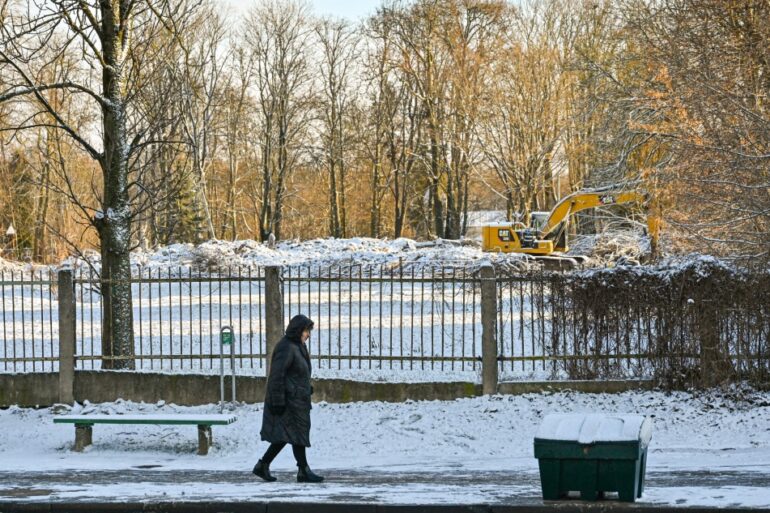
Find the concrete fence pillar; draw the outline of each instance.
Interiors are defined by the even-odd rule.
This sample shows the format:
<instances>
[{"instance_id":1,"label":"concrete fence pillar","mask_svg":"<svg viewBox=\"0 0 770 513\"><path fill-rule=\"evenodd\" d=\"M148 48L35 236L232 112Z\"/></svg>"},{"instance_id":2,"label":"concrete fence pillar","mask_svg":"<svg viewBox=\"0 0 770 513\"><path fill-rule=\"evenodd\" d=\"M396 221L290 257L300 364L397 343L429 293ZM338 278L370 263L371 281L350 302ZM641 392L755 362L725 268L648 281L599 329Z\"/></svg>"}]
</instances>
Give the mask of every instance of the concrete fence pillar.
<instances>
[{"instance_id":1,"label":"concrete fence pillar","mask_svg":"<svg viewBox=\"0 0 770 513\"><path fill-rule=\"evenodd\" d=\"M65 404L74 403L75 342L76 326L76 309L74 283L72 270L64 269L58 272L58 300L59 332L59 385L58 402Z\"/></svg>"},{"instance_id":2,"label":"concrete fence pillar","mask_svg":"<svg viewBox=\"0 0 770 513\"><path fill-rule=\"evenodd\" d=\"M284 331L283 304L283 294L281 272L281 266L270 266L265 268L265 302L266 336L266 367L268 374L273 349L283 335Z\"/></svg>"},{"instance_id":3,"label":"concrete fence pillar","mask_svg":"<svg viewBox=\"0 0 770 513\"><path fill-rule=\"evenodd\" d=\"M494 266L488 265L480 268L481 290L481 312L482 334L482 391L484 395L497 393L498 379L497 342L496 332L497 318L497 293Z\"/></svg>"}]
</instances>

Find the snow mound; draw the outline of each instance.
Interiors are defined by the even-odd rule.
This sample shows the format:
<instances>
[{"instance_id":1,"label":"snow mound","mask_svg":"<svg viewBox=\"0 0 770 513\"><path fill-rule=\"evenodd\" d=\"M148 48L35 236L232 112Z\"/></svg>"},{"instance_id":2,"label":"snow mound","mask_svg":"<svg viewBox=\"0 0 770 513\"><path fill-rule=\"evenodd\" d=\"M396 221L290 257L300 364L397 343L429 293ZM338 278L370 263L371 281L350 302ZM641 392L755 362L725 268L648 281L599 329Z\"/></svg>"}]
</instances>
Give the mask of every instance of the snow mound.
<instances>
[{"instance_id":1,"label":"snow mound","mask_svg":"<svg viewBox=\"0 0 770 513\"><path fill-rule=\"evenodd\" d=\"M0 257L0 272L16 272L23 271L25 267L24 265L17 262L6 260Z\"/></svg>"},{"instance_id":2,"label":"snow mound","mask_svg":"<svg viewBox=\"0 0 770 513\"><path fill-rule=\"evenodd\" d=\"M539 428L536 435L536 439L575 442L582 444L593 444L597 442L631 442L640 441L643 447L648 445L652 435L652 422L650 418L634 414L574 414L554 413L546 416Z\"/></svg>"},{"instance_id":3,"label":"snow mound","mask_svg":"<svg viewBox=\"0 0 770 513\"><path fill-rule=\"evenodd\" d=\"M344 239L325 238L302 241L294 240L277 242L274 247L252 240L225 241L213 240L198 244L174 244L149 250L137 250L131 253L131 266L145 273L174 275L178 272L225 272L274 266L289 268L293 272L342 276L398 273L427 273L451 270L472 274L484 265L493 265L499 277L539 269L541 265L536 258L524 254L483 252L479 241L474 239L418 241L406 238L382 239L356 237ZM609 232L576 238L567 256L584 255L589 259L577 273L614 272L624 269L629 273L678 275L684 272L692 272L699 276L709 276L715 272L741 273L735 265L712 256L700 254L669 256L654 265L638 265L649 257L650 249L649 239L639 231ZM79 270L100 269L100 254L88 249L81 257L67 259L61 264ZM0 268L23 270L31 266L0 260Z\"/></svg>"},{"instance_id":4,"label":"snow mound","mask_svg":"<svg viewBox=\"0 0 770 513\"><path fill-rule=\"evenodd\" d=\"M12 274L26 274L35 273L33 274L43 273L51 269L51 267L45 265L7 260L1 257L0 258L0 273Z\"/></svg>"},{"instance_id":5,"label":"snow mound","mask_svg":"<svg viewBox=\"0 0 770 513\"><path fill-rule=\"evenodd\" d=\"M253 240L226 241L214 240L195 245L189 244L174 244L147 251L137 250L131 254L132 267L155 271L171 271L179 267L190 267L203 270L209 269L250 268L278 265L287 267L308 269L353 268L361 267L389 272L399 269L403 272L460 267L470 272L485 264L491 263L502 269L524 269L534 265L531 258L521 254L483 253L479 242L471 239L453 240L438 239L433 241L419 242L405 238L392 240L358 237L346 239L331 238L300 241L295 240L278 242L273 248ZM68 259L65 264L78 269L92 267L98 270L100 261L98 252L87 252L84 259Z\"/></svg>"}]
</instances>

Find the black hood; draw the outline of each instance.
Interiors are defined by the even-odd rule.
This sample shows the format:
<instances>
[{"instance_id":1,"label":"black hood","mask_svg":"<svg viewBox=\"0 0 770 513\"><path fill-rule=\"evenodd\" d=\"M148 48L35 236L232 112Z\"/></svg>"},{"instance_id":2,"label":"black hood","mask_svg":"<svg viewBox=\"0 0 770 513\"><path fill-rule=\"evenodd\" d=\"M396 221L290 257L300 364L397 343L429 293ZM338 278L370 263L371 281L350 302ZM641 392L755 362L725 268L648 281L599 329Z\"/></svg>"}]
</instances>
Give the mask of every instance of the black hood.
<instances>
[{"instance_id":1,"label":"black hood","mask_svg":"<svg viewBox=\"0 0 770 513\"><path fill-rule=\"evenodd\" d=\"M299 342L301 339L301 335L304 330L308 328L312 328L314 324L313 321L304 315L300 314L293 317L290 321L286 329L285 334L288 339Z\"/></svg>"}]
</instances>

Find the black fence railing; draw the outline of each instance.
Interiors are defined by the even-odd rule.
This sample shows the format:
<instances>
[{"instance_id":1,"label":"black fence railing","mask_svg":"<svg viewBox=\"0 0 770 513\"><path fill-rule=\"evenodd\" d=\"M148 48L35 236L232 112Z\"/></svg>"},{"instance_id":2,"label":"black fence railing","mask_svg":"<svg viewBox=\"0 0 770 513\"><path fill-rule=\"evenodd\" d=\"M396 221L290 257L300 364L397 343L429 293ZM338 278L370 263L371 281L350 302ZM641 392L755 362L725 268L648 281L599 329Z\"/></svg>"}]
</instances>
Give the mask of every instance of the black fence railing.
<instances>
[{"instance_id":1,"label":"black fence railing","mask_svg":"<svg viewBox=\"0 0 770 513\"><path fill-rule=\"evenodd\" d=\"M230 326L234 331L233 352L237 366L245 369L264 368L266 352L264 310L264 270L259 268L196 269L179 267L168 269L136 269L131 280L134 333L134 352L133 359L136 369L150 371L157 370L220 371L220 332L223 327ZM76 324L76 341L75 354L77 369L101 369L101 363L114 351L102 346L102 309L99 277L92 270L75 274Z\"/></svg>"},{"instance_id":2,"label":"black fence railing","mask_svg":"<svg viewBox=\"0 0 770 513\"><path fill-rule=\"evenodd\" d=\"M2 270L0 274L0 372L8 373L27 372L54 372L58 370L59 361L58 342L58 297L56 287L56 273L48 270Z\"/></svg>"},{"instance_id":3,"label":"black fence railing","mask_svg":"<svg viewBox=\"0 0 770 513\"><path fill-rule=\"evenodd\" d=\"M477 277L465 267L420 268L403 265L395 267L347 264L332 266L299 266L286 268L283 273L284 315L286 319L297 313L304 313L314 319L317 325L310 348L314 365L322 369L359 369L475 371L480 363L481 351L480 300Z\"/></svg>"},{"instance_id":4,"label":"black fence railing","mask_svg":"<svg viewBox=\"0 0 770 513\"><path fill-rule=\"evenodd\" d=\"M509 275L498 269L492 294L482 286L480 269L467 264L426 266L403 262L389 266L351 263L274 268L162 269L136 269L130 282L133 296L134 354L126 356L139 371L214 373L221 369L219 330L230 325L235 333L232 349L238 372L259 375L265 373L269 323L283 323L298 312L313 317L317 325L309 345L314 368L323 376L368 379L480 379L483 356L482 335L492 330L498 353L493 356L502 378L583 379L653 378L673 386L741 381L767 384L770 373L770 279L766 273L681 268L667 273L642 268L571 274L536 272ZM64 303L59 299L55 272L0 272L0 372L55 372L59 365L59 312ZM73 273L75 326L74 338L76 369L99 369L112 358L113 348L103 347L101 282L96 274L88 271ZM269 303L283 305L283 319L267 315ZM272 290L266 273L277 272L279 288ZM495 325L483 325L482 319L496 319Z\"/></svg>"}]
</instances>

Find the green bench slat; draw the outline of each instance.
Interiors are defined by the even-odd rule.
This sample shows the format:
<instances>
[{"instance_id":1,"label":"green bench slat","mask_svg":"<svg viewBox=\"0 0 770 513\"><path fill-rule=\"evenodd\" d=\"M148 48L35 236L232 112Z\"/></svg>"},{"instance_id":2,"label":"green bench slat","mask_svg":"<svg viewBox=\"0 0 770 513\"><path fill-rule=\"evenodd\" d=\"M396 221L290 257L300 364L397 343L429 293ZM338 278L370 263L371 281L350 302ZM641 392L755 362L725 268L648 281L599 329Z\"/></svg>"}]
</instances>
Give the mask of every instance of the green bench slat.
<instances>
[{"instance_id":1,"label":"green bench slat","mask_svg":"<svg viewBox=\"0 0 770 513\"><path fill-rule=\"evenodd\" d=\"M54 417L54 423L84 425L107 424L138 424L161 425L225 425L230 424L236 421L236 417L232 415L217 415L213 414L205 415L157 415L149 414L147 415L65 415Z\"/></svg>"}]
</instances>

